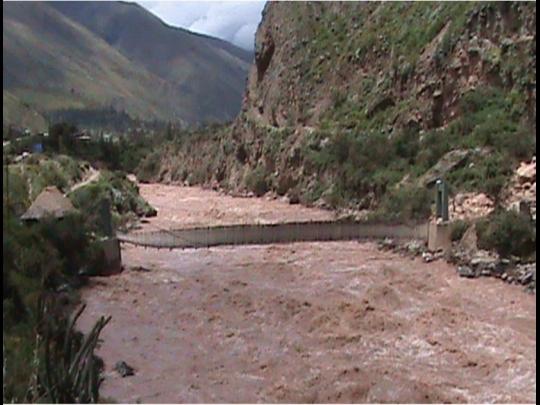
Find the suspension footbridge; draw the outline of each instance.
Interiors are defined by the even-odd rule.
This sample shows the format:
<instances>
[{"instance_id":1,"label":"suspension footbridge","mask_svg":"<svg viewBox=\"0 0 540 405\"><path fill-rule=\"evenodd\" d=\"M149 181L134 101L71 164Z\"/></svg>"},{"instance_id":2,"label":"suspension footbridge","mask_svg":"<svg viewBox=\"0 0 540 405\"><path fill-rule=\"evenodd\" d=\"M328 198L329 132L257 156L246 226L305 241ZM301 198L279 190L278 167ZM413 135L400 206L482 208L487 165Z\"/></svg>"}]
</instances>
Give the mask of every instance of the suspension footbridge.
<instances>
[{"instance_id":1,"label":"suspension footbridge","mask_svg":"<svg viewBox=\"0 0 540 405\"><path fill-rule=\"evenodd\" d=\"M417 239L428 240L428 224L412 225L392 225L376 223L332 221L318 221L316 222L295 222L271 224L252 224L232 225L149 231L128 233L120 233L116 236L120 242L146 247L171 249L184 248L203 248L226 245L243 245L284 243L318 241L331 241L391 238L400 239Z\"/></svg>"}]
</instances>

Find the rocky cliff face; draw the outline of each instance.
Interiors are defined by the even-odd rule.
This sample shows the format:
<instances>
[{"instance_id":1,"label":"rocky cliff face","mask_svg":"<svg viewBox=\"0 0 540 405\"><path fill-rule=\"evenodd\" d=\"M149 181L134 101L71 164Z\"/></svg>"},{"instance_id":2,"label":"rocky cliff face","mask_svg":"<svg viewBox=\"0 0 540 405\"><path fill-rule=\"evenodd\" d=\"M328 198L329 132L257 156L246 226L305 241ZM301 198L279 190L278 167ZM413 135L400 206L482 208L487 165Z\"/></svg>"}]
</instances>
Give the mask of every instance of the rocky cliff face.
<instances>
[{"instance_id":1,"label":"rocky cliff face","mask_svg":"<svg viewBox=\"0 0 540 405\"><path fill-rule=\"evenodd\" d=\"M268 190L306 202L334 207L347 205L359 209L372 209L386 199L394 204L405 198L397 189L406 189L416 197L424 175L457 149L464 157L440 174L450 181L455 191L484 192L495 197L500 193L519 161L529 159L535 154L536 88L536 11L533 3L453 3L269 2L257 32L255 62L250 71L241 112L230 129L179 147L174 151L181 161L174 170L165 166L160 175L164 180L213 181L226 188L238 190L247 188L259 194ZM190 176L196 170L199 176Z\"/></svg>"},{"instance_id":2,"label":"rocky cliff face","mask_svg":"<svg viewBox=\"0 0 540 405\"><path fill-rule=\"evenodd\" d=\"M459 114L459 102L463 95L477 88L492 86L508 89L518 89L526 100L532 119L535 114L535 74L536 14L533 4L506 3L496 4L460 4L308 3L294 4L280 3L268 5L256 36L256 61L251 71L240 120L281 127L293 124L319 126L326 113L341 102L350 104L369 119L384 111L396 117L391 126L417 125L426 130L445 126ZM396 107L403 107L398 115Z\"/></svg>"}]
</instances>

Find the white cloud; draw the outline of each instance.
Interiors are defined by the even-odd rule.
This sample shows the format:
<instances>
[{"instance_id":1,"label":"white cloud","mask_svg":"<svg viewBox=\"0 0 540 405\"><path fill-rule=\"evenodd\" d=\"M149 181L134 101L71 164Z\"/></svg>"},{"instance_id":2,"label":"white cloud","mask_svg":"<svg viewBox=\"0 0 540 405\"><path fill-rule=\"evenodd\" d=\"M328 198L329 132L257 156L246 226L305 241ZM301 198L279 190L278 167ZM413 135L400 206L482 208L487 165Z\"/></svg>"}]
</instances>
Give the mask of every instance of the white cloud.
<instances>
[{"instance_id":1,"label":"white cloud","mask_svg":"<svg viewBox=\"0 0 540 405\"><path fill-rule=\"evenodd\" d=\"M188 29L192 31L217 37L223 39L243 48L253 50L255 33L262 16L261 14L265 4L264 0L254 1L143 1L139 3L168 24Z\"/></svg>"},{"instance_id":2,"label":"white cloud","mask_svg":"<svg viewBox=\"0 0 540 405\"><path fill-rule=\"evenodd\" d=\"M247 24L243 26L235 33L233 38L232 38L231 42L242 48L252 50L254 47L254 41L255 35L258 25L259 24L254 23L250 24Z\"/></svg>"}]
</instances>

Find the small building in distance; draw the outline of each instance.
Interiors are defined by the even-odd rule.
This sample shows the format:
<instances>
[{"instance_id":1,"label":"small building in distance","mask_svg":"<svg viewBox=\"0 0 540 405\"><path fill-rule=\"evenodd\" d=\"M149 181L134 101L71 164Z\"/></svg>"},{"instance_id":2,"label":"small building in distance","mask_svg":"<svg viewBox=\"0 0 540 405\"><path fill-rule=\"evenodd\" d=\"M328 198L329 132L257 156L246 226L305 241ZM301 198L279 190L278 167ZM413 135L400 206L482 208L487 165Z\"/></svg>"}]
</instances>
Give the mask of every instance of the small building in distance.
<instances>
[{"instance_id":1,"label":"small building in distance","mask_svg":"<svg viewBox=\"0 0 540 405\"><path fill-rule=\"evenodd\" d=\"M25 213L21 217L22 220L27 221L38 221L43 219L52 217L53 218L60 219L71 213L76 211L71 201L60 192L56 186L49 186L44 189L37 197Z\"/></svg>"}]
</instances>

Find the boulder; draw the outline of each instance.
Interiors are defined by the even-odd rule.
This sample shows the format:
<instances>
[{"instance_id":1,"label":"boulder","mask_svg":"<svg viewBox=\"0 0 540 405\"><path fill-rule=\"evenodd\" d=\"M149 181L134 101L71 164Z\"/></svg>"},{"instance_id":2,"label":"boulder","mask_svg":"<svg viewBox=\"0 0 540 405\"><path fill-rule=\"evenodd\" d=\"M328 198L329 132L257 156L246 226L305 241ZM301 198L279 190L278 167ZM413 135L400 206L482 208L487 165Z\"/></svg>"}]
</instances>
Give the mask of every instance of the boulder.
<instances>
[{"instance_id":1,"label":"boulder","mask_svg":"<svg viewBox=\"0 0 540 405\"><path fill-rule=\"evenodd\" d=\"M379 243L379 247L384 250L391 250L395 249L397 245L394 239L388 237Z\"/></svg>"},{"instance_id":2,"label":"boulder","mask_svg":"<svg viewBox=\"0 0 540 405\"><path fill-rule=\"evenodd\" d=\"M118 372L123 378L129 376L133 376L135 373L135 369L127 364L125 361L118 361L115 365L114 370Z\"/></svg>"},{"instance_id":3,"label":"boulder","mask_svg":"<svg viewBox=\"0 0 540 405\"><path fill-rule=\"evenodd\" d=\"M426 248L425 243L425 242L418 240L414 240L407 242L404 246L405 250L410 254L415 255L419 255L424 252Z\"/></svg>"},{"instance_id":4,"label":"boulder","mask_svg":"<svg viewBox=\"0 0 540 405\"><path fill-rule=\"evenodd\" d=\"M425 263L429 263L435 260L435 255L429 252L423 252L422 255L422 259Z\"/></svg>"},{"instance_id":5,"label":"boulder","mask_svg":"<svg viewBox=\"0 0 540 405\"><path fill-rule=\"evenodd\" d=\"M500 258L497 254L483 250L478 250L472 257L469 264L477 273L484 275L491 275L499 272L501 262Z\"/></svg>"},{"instance_id":6,"label":"boulder","mask_svg":"<svg viewBox=\"0 0 540 405\"><path fill-rule=\"evenodd\" d=\"M450 216L454 219L472 219L486 216L494 210L495 204L493 200L490 197L483 193L458 193L450 204Z\"/></svg>"},{"instance_id":7,"label":"boulder","mask_svg":"<svg viewBox=\"0 0 540 405\"><path fill-rule=\"evenodd\" d=\"M472 278L476 278L478 276L477 275L473 269L471 267L467 266L459 266L457 269L457 271L460 277Z\"/></svg>"},{"instance_id":8,"label":"boulder","mask_svg":"<svg viewBox=\"0 0 540 405\"><path fill-rule=\"evenodd\" d=\"M478 238L476 230L476 226L477 225L473 224L466 230L458 244L458 248L464 252L471 255L478 251Z\"/></svg>"},{"instance_id":9,"label":"boulder","mask_svg":"<svg viewBox=\"0 0 540 405\"><path fill-rule=\"evenodd\" d=\"M519 183L522 184L528 183L532 183L536 181L536 162L529 163L522 163L516 172L517 178Z\"/></svg>"},{"instance_id":10,"label":"boulder","mask_svg":"<svg viewBox=\"0 0 540 405\"><path fill-rule=\"evenodd\" d=\"M536 281L536 263L532 263L530 264L521 264L517 266L515 274L517 279L519 283L523 285L527 285L532 283Z\"/></svg>"},{"instance_id":11,"label":"boulder","mask_svg":"<svg viewBox=\"0 0 540 405\"><path fill-rule=\"evenodd\" d=\"M522 215L530 220L531 218L532 220L531 206L531 202L529 201L523 200L519 200L510 204L508 208L509 210L517 212L517 213Z\"/></svg>"},{"instance_id":12,"label":"boulder","mask_svg":"<svg viewBox=\"0 0 540 405\"><path fill-rule=\"evenodd\" d=\"M432 167L423 175L419 178L419 186L430 186L434 184L439 177L443 177L449 172L463 164L467 158L470 154L469 150L456 149L447 153Z\"/></svg>"}]
</instances>

